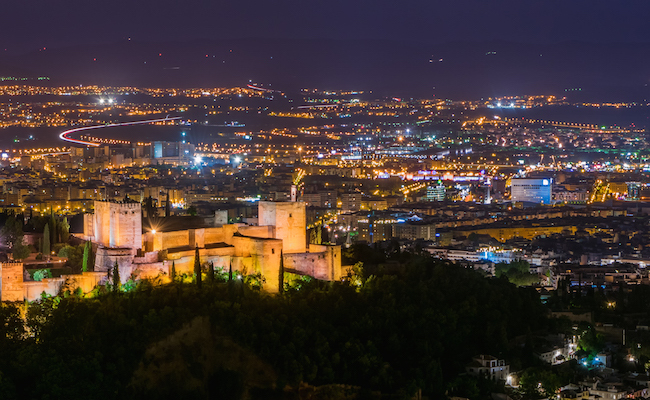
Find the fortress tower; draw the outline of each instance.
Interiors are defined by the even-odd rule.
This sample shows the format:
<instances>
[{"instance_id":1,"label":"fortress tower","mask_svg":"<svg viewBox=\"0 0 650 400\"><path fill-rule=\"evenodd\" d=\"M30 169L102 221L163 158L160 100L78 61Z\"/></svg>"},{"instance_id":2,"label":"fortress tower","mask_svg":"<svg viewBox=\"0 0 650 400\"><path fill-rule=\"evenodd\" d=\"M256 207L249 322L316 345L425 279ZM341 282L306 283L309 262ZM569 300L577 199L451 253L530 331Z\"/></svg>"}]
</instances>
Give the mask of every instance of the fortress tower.
<instances>
[{"instance_id":1,"label":"fortress tower","mask_svg":"<svg viewBox=\"0 0 650 400\"><path fill-rule=\"evenodd\" d=\"M94 242L99 245L95 259L95 271L106 271L112 268L116 261L120 268L120 273L129 276L132 271L133 258L142 247L142 226L141 203L127 200L121 202L107 201L94 201L94 212L84 228L93 234L85 236L92 236Z\"/></svg>"},{"instance_id":2,"label":"fortress tower","mask_svg":"<svg viewBox=\"0 0 650 400\"><path fill-rule=\"evenodd\" d=\"M133 201L113 202L105 201L94 201L93 229L95 242L102 246L109 248L128 248L136 250L142 248L142 236L141 203Z\"/></svg>"},{"instance_id":3,"label":"fortress tower","mask_svg":"<svg viewBox=\"0 0 650 400\"><path fill-rule=\"evenodd\" d=\"M275 238L282 240L284 253L303 253L307 251L306 222L306 206L304 202L281 202L259 201L259 226L275 226Z\"/></svg>"}]
</instances>

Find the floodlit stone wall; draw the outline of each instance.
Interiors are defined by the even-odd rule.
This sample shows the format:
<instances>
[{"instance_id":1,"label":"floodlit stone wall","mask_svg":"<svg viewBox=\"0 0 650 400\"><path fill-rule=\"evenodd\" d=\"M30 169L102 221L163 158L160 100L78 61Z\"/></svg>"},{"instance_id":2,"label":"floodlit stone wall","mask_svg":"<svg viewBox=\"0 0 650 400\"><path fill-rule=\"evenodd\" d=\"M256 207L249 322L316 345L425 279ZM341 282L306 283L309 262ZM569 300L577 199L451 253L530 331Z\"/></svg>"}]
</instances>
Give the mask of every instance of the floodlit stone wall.
<instances>
[{"instance_id":1,"label":"floodlit stone wall","mask_svg":"<svg viewBox=\"0 0 650 400\"><path fill-rule=\"evenodd\" d=\"M284 253L302 253L306 252L307 243L306 232L306 210L304 202L281 202L259 201L259 226L275 226L275 238L282 240Z\"/></svg>"},{"instance_id":2,"label":"floodlit stone wall","mask_svg":"<svg viewBox=\"0 0 650 400\"><path fill-rule=\"evenodd\" d=\"M282 241L277 239L268 239L239 236L233 236L233 244L235 251L235 257L243 258L237 262L242 264L237 266L237 270L244 272L248 274L255 273L261 273L266 280L264 287L266 291L274 293L279 291L279 278L280 262L282 250Z\"/></svg>"},{"instance_id":3,"label":"floodlit stone wall","mask_svg":"<svg viewBox=\"0 0 650 400\"><path fill-rule=\"evenodd\" d=\"M311 276L318 279L327 280L337 280L341 279L342 270L341 269L341 246L310 245L310 252L306 253L294 253L284 254L284 268L289 271Z\"/></svg>"},{"instance_id":4,"label":"floodlit stone wall","mask_svg":"<svg viewBox=\"0 0 650 400\"><path fill-rule=\"evenodd\" d=\"M95 242L105 247L127 247L136 250L142 248L142 232L141 209L140 203L134 202L120 202L94 201L94 214L93 225Z\"/></svg>"},{"instance_id":5,"label":"floodlit stone wall","mask_svg":"<svg viewBox=\"0 0 650 400\"><path fill-rule=\"evenodd\" d=\"M232 238L244 224L231 224L227 225L224 225L221 227L208 228L204 229L204 242L207 244L219 243L223 243L232 244Z\"/></svg>"},{"instance_id":6,"label":"floodlit stone wall","mask_svg":"<svg viewBox=\"0 0 650 400\"><path fill-rule=\"evenodd\" d=\"M23 263L15 262L10 262L8 263L2 263L0 269L1 289L0 296L2 301L22 301L24 297L23 270Z\"/></svg>"},{"instance_id":7,"label":"floodlit stone wall","mask_svg":"<svg viewBox=\"0 0 650 400\"><path fill-rule=\"evenodd\" d=\"M261 273L265 279L264 290L271 292L278 292L281 258L284 253L285 269L327 280L338 280L341 276L341 251L339 246L307 245L306 215L305 202L259 202L259 226L250 226L243 224L228 224L216 227L142 234L141 207L139 203L120 203L96 201L92 224L87 221L85 231L92 228L95 240L99 245L96 255L95 270L106 274L117 262L122 282L133 276L139 279L170 276L172 263L178 274L192 274L194 267L195 247L199 248L201 264L212 263L217 268L230 269L248 274ZM30 284L30 293L36 293L41 289L42 284Z\"/></svg>"},{"instance_id":8,"label":"floodlit stone wall","mask_svg":"<svg viewBox=\"0 0 650 400\"><path fill-rule=\"evenodd\" d=\"M40 299L43 293L52 296L59 295L62 289L70 290L72 292L80 288L84 294L91 291L98 285L105 282L107 278L107 274L103 272L84 272L81 274L63 275L56 278L46 278L41 281L30 281L24 282L24 268L22 263L0 263L2 293L1 294L1 301L34 301Z\"/></svg>"},{"instance_id":9,"label":"floodlit stone wall","mask_svg":"<svg viewBox=\"0 0 650 400\"><path fill-rule=\"evenodd\" d=\"M158 232L153 235L156 236L161 236L161 248L154 247L154 250L159 250L189 246L189 230L183 230L181 231L164 232L160 233Z\"/></svg>"},{"instance_id":10,"label":"floodlit stone wall","mask_svg":"<svg viewBox=\"0 0 650 400\"><path fill-rule=\"evenodd\" d=\"M131 274L134 257L132 250L128 248L111 248L101 247L96 250L94 271L103 272L107 272L113 269L115 262L117 262L121 278L127 277Z\"/></svg>"},{"instance_id":11,"label":"floodlit stone wall","mask_svg":"<svg viewBox=\"0 0 650 400\"><path fill-rule=\"evenodd\" d=\"M276 238L276 230L274 226L243 226L239 228L238 232L242 235L250 237L263 238Z\"/></svg>"}]
</instances>

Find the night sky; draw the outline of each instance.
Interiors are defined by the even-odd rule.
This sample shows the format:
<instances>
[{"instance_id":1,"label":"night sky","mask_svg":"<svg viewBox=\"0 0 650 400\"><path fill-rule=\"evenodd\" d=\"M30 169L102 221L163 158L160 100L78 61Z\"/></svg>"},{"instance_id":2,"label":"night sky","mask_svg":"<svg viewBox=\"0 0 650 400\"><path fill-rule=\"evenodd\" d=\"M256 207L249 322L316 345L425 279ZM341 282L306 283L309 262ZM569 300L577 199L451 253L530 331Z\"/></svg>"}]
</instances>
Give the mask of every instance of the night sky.
<instances>
[{"instance_id":1,"label":"night sky","mask_svg":"<svg viewBox=\"0 0 650 400\"><path fill-rule=\"evenodd\" d=\"M650 42L650 2L643 0L634 1L562 0L527 1L519 0L454 0L442 1L420 0L340 0L326 1L304 0L251 0L229 1L188 0L182 1L158 0L25 0L3 3L3 21L0 25L0 45L9 52L32 51L40 47L58 47L71 45L109 43L130 38L140 41L159 41L204 39L263 38L391 39L430 44L458 41L502 40L529 43L553 43L561 41L585 41L597 43Z\"/></svg>"}]
</instances>

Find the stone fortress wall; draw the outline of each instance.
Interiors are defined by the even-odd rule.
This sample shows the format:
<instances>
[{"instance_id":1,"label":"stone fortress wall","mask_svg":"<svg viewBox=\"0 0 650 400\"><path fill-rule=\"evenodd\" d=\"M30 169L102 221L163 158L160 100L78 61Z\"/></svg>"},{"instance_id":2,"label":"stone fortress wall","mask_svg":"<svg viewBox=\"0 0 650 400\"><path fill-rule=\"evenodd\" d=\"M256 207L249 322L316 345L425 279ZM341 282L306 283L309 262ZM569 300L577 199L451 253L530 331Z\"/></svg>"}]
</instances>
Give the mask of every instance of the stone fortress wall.
<instances>
[{"instance_id":1,"label":"stone fortress wall","mask_svg":"<svg viewBox=\"0 0 650 400\"><path fill-rule=\"evenodd\" d=\"M63 275L55 278L46 278L41 281L24 281L24 268L23 263L17 262L9 262L5 263L0 263L0 276L2 280L0 292L0 297L2 301L33 301L41 298L42 293L53 296L58 295L64 287L72 292L79 288L85 293L92 291L97 285L105 283L107 279L107 273L103 272L84 272L80 274Z\"/></svg>"},{"instance_id":2,"label":"stone fortress wall","mask_svg":"<svg viewBox=\"0 0 650 400\"><path fill-rule=\"evenodd\" d=\"M265 277L264 290L273 293L279 291L279 277L281 266L288 272L312 276L324 280L337 280L341 278L341 246L317 245L307 243L305 202L275 202L259 201L259 226L250 226L243 224L229 224L206 228L142 233L141 207L140 203L95 201L95 213L84 219L84 236L99 245L95 259L94 272L47 279L40 282L23 282L23 266L18 263L6 263L1 267L2 299L21 299L36 300L42 292L54 295L63 287L75 289L79 287L85 292L89 292L98 284L104 283L109 272L117 261L121 280L161 277L168 281L173 264L177 274L193 274L195 250L198 246L201 264L211 263L215 268L232 269L246 274L259 273Z\"/></svg>"},{"instance_id":3,"label":"stone fortress wall","mask_svg":"<svg viewBox=\"0 0 650 400\"><path fill-rule=\"evenodd\" d=\"M94 215L92 222L93 241L104 247L139 249L142 243L142 219L141 204L137 202L122 202L94 201Z\"/></svg>"}]
</instances>

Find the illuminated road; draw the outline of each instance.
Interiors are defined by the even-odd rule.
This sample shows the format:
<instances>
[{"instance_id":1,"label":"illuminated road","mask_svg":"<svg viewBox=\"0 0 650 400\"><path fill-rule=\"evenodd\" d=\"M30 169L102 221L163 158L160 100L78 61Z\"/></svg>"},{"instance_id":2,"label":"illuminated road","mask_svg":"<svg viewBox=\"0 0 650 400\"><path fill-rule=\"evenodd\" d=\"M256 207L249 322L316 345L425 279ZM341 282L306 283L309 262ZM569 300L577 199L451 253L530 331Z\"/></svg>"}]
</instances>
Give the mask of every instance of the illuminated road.
<instances>
[{"instance_id":1,"label":"illuminated road","mask_svg":"<svg viewBox=\"0 0 650 400\"><path fill-rule=\"evenodd\" d=\"M166 117L166 118L122 123L110 124L84 127L76 128L64 131L59 136L62 140L76 144L80 144L80 145L97 147L101 145L101 143L98 143L75 139L68 137L68 135L74 133L82 131L103 128L136 125L141 124L145 124L157 122L175 120L180 119L180 117Z\"/></svg>"}]
</instances>

